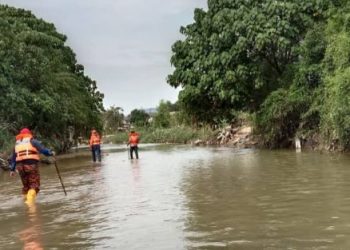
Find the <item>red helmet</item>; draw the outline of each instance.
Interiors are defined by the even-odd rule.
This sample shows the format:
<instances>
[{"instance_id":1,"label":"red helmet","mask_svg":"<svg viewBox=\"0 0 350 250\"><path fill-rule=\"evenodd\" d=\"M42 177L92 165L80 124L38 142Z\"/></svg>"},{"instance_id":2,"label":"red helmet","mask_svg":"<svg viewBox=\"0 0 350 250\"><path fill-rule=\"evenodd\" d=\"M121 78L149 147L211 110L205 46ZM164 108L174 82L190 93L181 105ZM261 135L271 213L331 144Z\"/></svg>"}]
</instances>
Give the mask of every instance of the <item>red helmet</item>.
<instances>
[{"instance_id":1,"label":"red helmet","mask_svg":"<svg viewBox=\"0 0 350 250\"><path fill-rule=\"evenodd\" d=\"M23 128L22 130L21 128L20 134L31 134L31 131L27 128Z\"/></svg>"}]
</instances>

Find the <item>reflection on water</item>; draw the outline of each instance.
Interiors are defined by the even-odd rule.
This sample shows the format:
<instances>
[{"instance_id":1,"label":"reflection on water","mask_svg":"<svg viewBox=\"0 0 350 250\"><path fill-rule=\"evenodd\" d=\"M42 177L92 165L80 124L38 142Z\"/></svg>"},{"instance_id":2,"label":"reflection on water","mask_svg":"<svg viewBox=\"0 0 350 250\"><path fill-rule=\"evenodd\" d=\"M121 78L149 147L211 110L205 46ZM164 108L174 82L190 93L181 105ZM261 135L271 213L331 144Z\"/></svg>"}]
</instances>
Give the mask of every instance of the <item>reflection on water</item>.
<instances>
[{"instance_id":1,"label":"reflection on water","mask_svg":"<svg viewBox=\"0 0 350 250\"><path fill-rule=\"evenodd\" d=\"M350 200L348 196L350 189L349 181L350 173L348 166L349 158L344 155L336 159L329 155L320 155L316 153L296 154L284 151L274 152L248 152L244 154L232 154L223 160L221 155L208 161L205 168L201 167L192 168L185 178L184 191L187 197L186 201L191 213L187 219L186 228L188 244L188 248L196 249L200 248L207 249L219 247L226 247L236 249L342 249L346 249L350 246L350 242L347 238L350 232L349 211Z\"/></svg>"},{"instance_id":2,"label":"reflection on water","mask_svg":"<svg viewBox=\"0 0 350 250\"><path fill-rule=\"evenodd\" d=\"M68 197L64 196L54 168L46 165L41 167L42 187L35 205L29 207L24 204L20 195L21 184L19 179L10 179L7 172L0 175L2 187L0 195L0 246L5 249L181 249L348 249L350 245L350 196L350 158L346 155L321 155L317 153L306 153L296 154L291 151L270 151L236 150L228 148L194 148L187 146L152 146L141 147L139 160L129 160L126 148L112 145L106 148L102 164L91 164L90 155L80 155L75 158L60 160L59 164L62 177L67 189Z\"/></svg>"},{"instance_id":3,"label":"reflection on water","mask_svg":"<svg viewBox=\"0 0 350 250\"><path fill-rule=\"evenodd\" d=\"M27 216L25 220L23 221L24 223L25 228L21 231L19 233L19 237L20 239L23 243L23 249L26 250L40 250L44 249L42 245L41 237L42 233L41 224L39 216L40 216L40 212L37 211L37 207L35 203L31 204L27 204Z\"/></svg>"}]
</instances>

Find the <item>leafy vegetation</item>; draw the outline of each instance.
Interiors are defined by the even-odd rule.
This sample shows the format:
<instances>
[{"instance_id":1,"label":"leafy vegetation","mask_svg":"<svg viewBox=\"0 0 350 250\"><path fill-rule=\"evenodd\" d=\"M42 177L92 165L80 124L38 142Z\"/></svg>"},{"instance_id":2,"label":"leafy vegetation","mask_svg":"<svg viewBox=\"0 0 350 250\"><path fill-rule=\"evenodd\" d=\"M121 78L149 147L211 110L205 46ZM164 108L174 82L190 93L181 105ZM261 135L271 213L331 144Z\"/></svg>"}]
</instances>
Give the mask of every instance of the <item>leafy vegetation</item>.
<instances>
[{"instance_id":1,"label":"leafy vegetation","mask_svg":"<svg viewBox=\"0 0 350 250\"><path fill-rule=\"evenodd\" d=\"M129 121L130 119L130 123L134 124L136 126L146 126L148 125L148 121L150 117L150 115L143 110L135 109L131 111Z\"/></svg>"},{"instance_id":2,"label":"leafy vegetation","mask_svg":"<svg viewBox=\"0 0 350 250\"><path fill-rule=\"evenodd\" d=\"M136 130L141 136L141 143L189 143L196 140L209 141L215 136L215 131L208 126L204 126L200 128L193 128L186 120L188 116L182 112L176 102L173 104L169 101L161 100L154 114L148 114L143 110L133 110L130 115L129 119L131 123L130 126L131 126L130 130ZM112 137L108 137L104 142L125 143L128 141L128 135L129 131L116 131Z\"/></svg>"},{"instance_id":3,"label":"leafy vegetation","mask_svg":"<svg viewBox=\"0 0 350 250\"><path fill-rule=\"evenodd\" d=\"M171 61L176 70L168 77L168 83L175 87L181 86L183 89L178 97L185 110L198 120L214 123L223 118L232 118L232 109L252 111L258 110L261 104L271 92L290 83L282 80L290 65L298 60L298 48L307 31L316 21L324 18L324 11L327 6L326 1L298 1L252 0L220 1L208 0L208 11L196 9L194 15L195 22L181 29L181 33L187 38L183 41L177 41L173 46L173 54Z\"/></svg>"},{"instance_id":4,"label":"leafy vegetation","mask_svg":"<svg viewBox=\"0 0 350 250\"><path fill-rule=\"evenodd\" d=\"M193 23L179 29L186 39L174 43L171 62L175 68L174 72L168 76L168 83L175 87L182 87L179 97L179 106L190 115L190 119L196 123L218 124L223 120L233 120L237 111L250 112L255 118L255 132L260 134L264 144L269 147L282 147L290 145L296 135L306 141L316 134L320 144L336 144L343 149L350 149L350 80L350 25L350 5L348 1L327 0L321 1L315 0L307 1L285 0L208 0L208 10L195 9Z\"/></svg>"},{"instance_id":5,"label":"leafy vegetation","mask_svg":"<svg viewBox=\"0 0 350 250\"><path fill-rule=\"evenodd\" d=\"M109 134L116 131L120 128L123 127L123 123L124 119L123 108L113 106L111 107L103 113L104 128L104 132L108 134Z\"/></svg>"},{"instance_id":6,"label":"leafy vegetation","mask_svg":"<svg viewBox=\"0 0 350 250\"><path fill-rule=\"evenodd\" d=\"M204 127L199 129L192 128L188 126L182 126L178 127L175 126L167 128L143 127L139 127L134 129L140 134L141 143L189 143L199 139L205 141L209 141L214 137L215 133L212 129L208 127ZM127 132L118 132L111 138L108 139L114 143L124 143L126 144L128 140L128 136Z\"/></svg>"},{"instance_id":7,"label":"leafy vegetation","mask_svg":"<svg viewBox=\"0 0 350 250\"><path fill-rule=\"evenodd\" d=\"M56 31L54 25L37 18L31 12L21 9L17 9L0 4L0 124L13 124L7 128L5 133L13 135L22 127L30 127L38 137L57 141L60 146L59 150L63 150L69 147L69 130L78 133L87 133L91 127L102 128L100 113L103 109L102 102L103 95L97 89L96 82L84 74L84 67L77 63L74 52L65 44L67 38Z\"/></svg>"}]
</instances>

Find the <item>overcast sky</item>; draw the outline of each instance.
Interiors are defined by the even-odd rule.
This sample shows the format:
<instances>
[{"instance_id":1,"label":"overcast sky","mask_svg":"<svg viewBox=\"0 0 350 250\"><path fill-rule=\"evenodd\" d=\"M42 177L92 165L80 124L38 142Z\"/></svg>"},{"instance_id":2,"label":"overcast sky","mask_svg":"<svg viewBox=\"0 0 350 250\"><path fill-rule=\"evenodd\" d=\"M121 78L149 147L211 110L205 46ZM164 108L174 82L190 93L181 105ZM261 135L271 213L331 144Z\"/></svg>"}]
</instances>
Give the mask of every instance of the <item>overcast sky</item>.
<instances>
[{"instance_id":1,"label":"overcast sky","mask_svg":"<svg viewBox=\"0 0 350 250\"><path fill-rule=\"evenodd\" d=\"M0 3L31 10L36 16L50 22L54 23L59 32L68 36L68 43L77 55L78 62L84 65L86 74L97 81L99 89L105 94L104 104L106 108L115 105L123 108L126 115L134 108L147 108L156 107L161 99L169 100L173 102L177 100L178 91L168 85L165 80L167 75L172 72L170 63L171 45L177 40L182 38L179 32L179 27L193 22L193 12L195 8L207 8L206 0L0 0Z\"/></svg>"}]
</instances>

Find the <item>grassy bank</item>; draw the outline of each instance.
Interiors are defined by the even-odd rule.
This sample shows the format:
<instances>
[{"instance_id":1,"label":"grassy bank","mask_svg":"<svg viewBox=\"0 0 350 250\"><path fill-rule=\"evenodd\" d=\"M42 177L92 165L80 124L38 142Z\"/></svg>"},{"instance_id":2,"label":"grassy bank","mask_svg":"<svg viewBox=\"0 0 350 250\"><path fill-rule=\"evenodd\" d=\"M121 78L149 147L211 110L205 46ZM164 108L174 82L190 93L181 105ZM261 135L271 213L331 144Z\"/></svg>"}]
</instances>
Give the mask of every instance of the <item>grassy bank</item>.
<instances>
[{"instance_id":1,"label":"grassy bank","mask_svg":"<svg viewBox=\"0 0 350 250\"><path fill-rule=\"evenodd\" d=\"M199 140L208 141L212 139L215 135L215 131L214 131L207 127L196 129L184 126L180 127L164 128L143 128L135 129L140 135L142 144L143 143L189 143L192 141ZM128 132L118 132L114 135L107 138L108 141L104 140L106 142L110 142L118 144L123 143L127 143L128 137Z\"/></svg>"},{"instance_id":2,"label":"grassy bank","mask_svg":"<svg viewBox=\"0 0 350 250\"><path fill-rule=\"evenodd\" d=\"M13 136L9 133L7 129L1 129L0 127L0 158L7 159L8 156L12 150L14 146L14 140Z\"/></svg>"}]
</instances>

